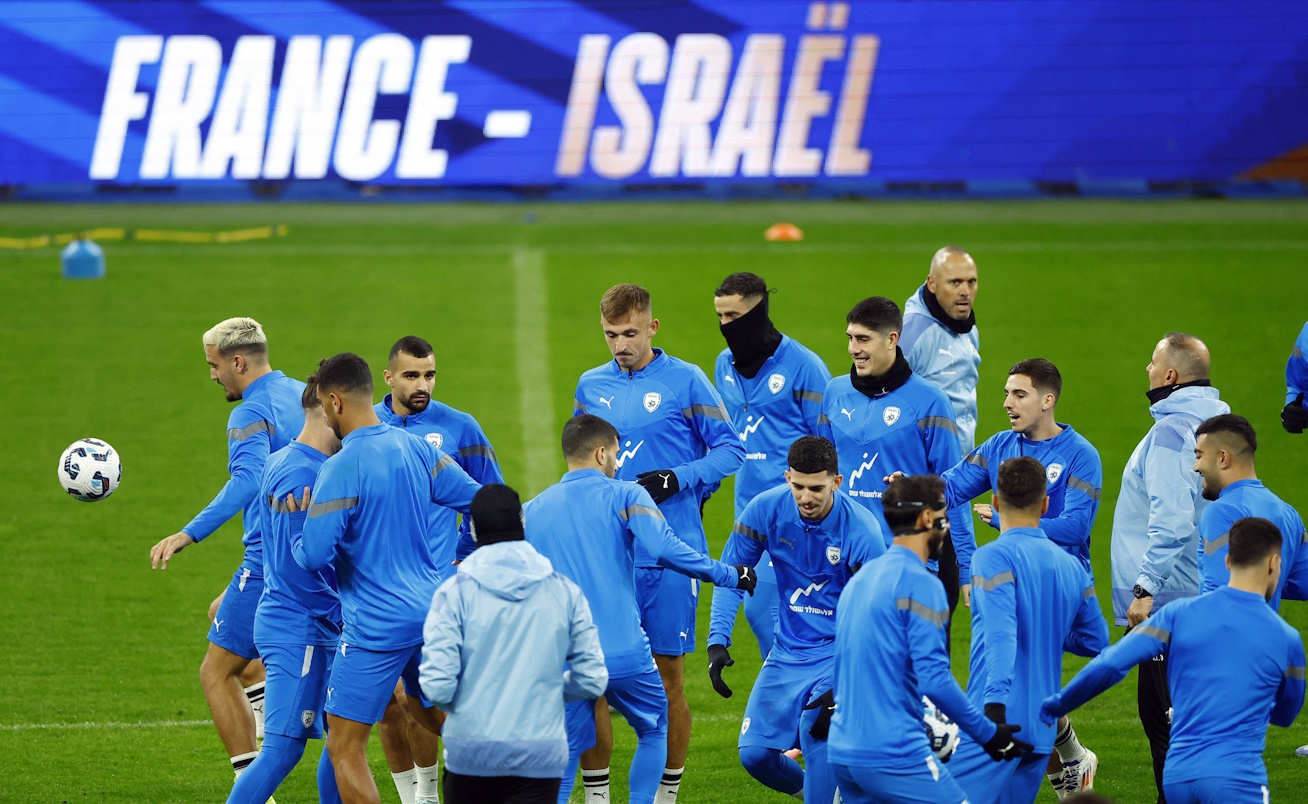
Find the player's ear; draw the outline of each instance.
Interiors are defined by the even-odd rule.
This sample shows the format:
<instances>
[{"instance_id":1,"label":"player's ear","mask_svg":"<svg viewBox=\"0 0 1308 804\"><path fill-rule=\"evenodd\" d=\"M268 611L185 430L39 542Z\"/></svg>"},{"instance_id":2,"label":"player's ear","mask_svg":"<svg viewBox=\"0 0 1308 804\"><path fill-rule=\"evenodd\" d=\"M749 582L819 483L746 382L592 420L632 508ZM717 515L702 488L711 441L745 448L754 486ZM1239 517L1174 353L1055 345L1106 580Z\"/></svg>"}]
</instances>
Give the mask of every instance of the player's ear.
<instances>
[{"instance_id":1,"label":"player's ear","mask_svg":"<svg viewBox=\"0 0 1308 804\"><path fill-rule=\"evenodd\" d=\"M652 317L650 325L650 331L651 337L657 333L660 325L659 319Z\"/></svg>"},{"instance_id":2,"label":"player's ear","mask_svg":"<svg viewBox=\"0 0 1308 804\"><path fill-rule=\"evenodd\" d=\"M998 495L996 494L992 494L991 499L991 506L993 510L997 512L1001 510L1001 507Z\"/></svg>"},{"instance_id":3,"label":"player's ear","mask_svg":"<svg viewBox=\"0 0 1308 804\"><path fill-rule=\"evenodd\" d=\"M389 369L383 369L383 377L385 384L389 387L393 388L393 377Z\"/></svg>"},{"instance_id":4,"label":"player's ear","mask_svg":"<svg viewBox=\"0 0 1308 804\"><path fill-rule=\"evenodd\" d=\"M843 482L843 475L838 473L834 476L832 489L834 490L840 488Z\"/></svg>"},{"instance_id":5,"label":"player's ear","mask_svg":"<svg viewBox=\"0 0 1308 804\"><path fill-rule=\"evenodd\" d=\"M1041 509L1041 516L1045 515L1049 509L1049 499L1047 495L1043 499Z\"/></svg>"},{"instance_id":6,"label":"player's ear","mask_svg":"<svg viewBox=\"0 0 1308 804\"><path fill-rule=\"evenodd\" d=\"M791 472L788 468L783 474L785 481L789 484L791 476Z\"/></svg>"},{"instance_id":7,"label":"player's ear","mask_svg":"<svg viewBox=\"0 0 1308 804\"><path fill-rule=\"evenodd\" d=\"M886 337L887 342L889 347L893 349L896 345L900 337L900 333L896 331L891 331Z\"/></svg>"},{"instance_id":8,"label":"player's ear","mask_svg":"<svg viewBox=\"0 0 1308 804\"><path fill-rule=\"evenodd\" d=\"M920 512L915 523L915 530L920 532L931 530L935 517L934 511L927 509Z\"/></svg>"}]
</instances>

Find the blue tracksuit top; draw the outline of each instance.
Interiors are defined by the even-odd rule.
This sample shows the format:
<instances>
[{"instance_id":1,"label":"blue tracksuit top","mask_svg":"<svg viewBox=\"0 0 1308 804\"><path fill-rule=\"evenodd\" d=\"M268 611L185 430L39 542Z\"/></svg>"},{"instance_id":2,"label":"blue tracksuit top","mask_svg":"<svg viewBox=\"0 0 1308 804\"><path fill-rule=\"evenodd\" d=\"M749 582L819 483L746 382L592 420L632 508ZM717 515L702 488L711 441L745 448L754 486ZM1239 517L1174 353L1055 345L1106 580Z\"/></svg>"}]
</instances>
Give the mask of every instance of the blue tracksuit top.
<instances>
[{"instance_id":1,"label":"blue tracksuit top","mask_svg":"<svg viewBox=\"0 0 1308 804\"><path fill-rule=\"evenodd\" d=\"M482 485L503 484L504 480L494 451L482 428L471 415L431 399L426 409L416 414L402 416L392 411L392 394L388 394L374 407L381 421L421 437L451 457L469 476ZM476 547L471 538L468 519L456 525L457 511L441 506L433 506L430 517L429 533L432 543L440 546L437 557L445 578L452 574L454 560L466 557Z\"/></svg>"},{"instance_id":2,"label":"blue tracksuit top","mask_svg":"<svg viewBox=\"0 0 1308 804\"><path fill-rule=\"evenodd\" d=\"M906 770L919 768L933 752L923 730L923 694L980 744L993 738L996 728L968 699L950 672L950 658L944 646L944 627L950 616L946 594L940 580L927 571L921 558L906 547L894 544L883 556L864 565L843 589L836 617L835 666L836 711L832 718L829 740L829 760L844 765Z\"/></svg>"},{"instance_id":3,"label":"blue tracksuit top","mask_svg":"<svg viewBox=\"0 0 1308 804\"><path fill-rule=\"evenodd\" d=\"M766 360L754 378L745 378L733 367L731 350L723 350L717 358L714 373L715 383L745 450L745 461L735 475L735 511L738 516L754 496L783 482L790 446L801 436L817 434L823 393L831 377L825 365L817 355L784 334L776 352Z\"/></svg>"},{"instance_id":4,"label":"blue tracksuit top","mask_svg":"<svg viewBox=\"0 0 1308 804\"><path fill-rule=\"evenodd\" d=\"M253 577L262 577L263 561L259 489L268 456L284 447L298 436L305 422L301 399L305 384L275 369L251 382L243 392L242 399L229 416L227 426L229 480L211 502L181 530L197 542L204 540L238 512L242 513L244 554L242 566L250 570Z\"/></svg>"},{"instance_id":5,"label":"blue tracksuit top","mask_svg":"<svg viewBox=\"0 0 1308 804\"><path fill-rule=\"evenodd\" d=\"M1306 323L1295 342L1289 359L1286 366L1286 381L1287 387L1286 404L1292 402L1301 394L1308 394L1308 357L1304 357L1308 349L1308 323Z\"/></svg>"},{"instance_id":6,"label":"blue tracksuit top","mask_svg":"<svg viewBox=\"0 0 1308 804\"><path fill-rule=\"evenodd\" d=\"M1049 539L1080 560L1085 569L1092 574L1089 551L1091 532L1099 506L1103 482L1100 458L1096 449L1082 436L1066 424L1059 423L1063 431L1052 439L1033 441L1011 430L1003 431L989 438L945 474L947 500L950 506L965 504L980 495L995 490L1000 465L1010 458L1029 456L1038 459L1046 470L1049 510L1041 519L1040 528ZM990 525L1000 528L1000 516L996 510Z\"/></svg>"},{"instance_id":7,"label":"blue tracksuit top","mask_svg":"<svg viewBox=\"0 0 1308 804\"><path fill-rule=\"evenodd\" d=\"M1298 513L1269 490L1257 479L1237 481L1226 486L1202 513L1198 527L1199 541L1198 559L1201 578L1201 594L1226 586L1231 576L1225 564L1229 549L1229 529L1237 520L1247 517L1261 517L1275 523L1282 535L1282 568L1280 578L1270 604L1274 610L1278 609L1283 594L1291 599L1300 600L1308 598L1308 538L1303 521Z\"/></svg>"},{"instance_id":8,"label":"blue tracksuit top","mask_svg":"<svg viewBox=\"0 0 1308 804\"><path fill-rule=\"evenodd\" d=\"M309 446L295 441L271 456L266 465L260 495L264 537L265 585L257 610L254 631L255 644L278 644L336 646L340 633L340 601L334 586L334 573L330 565L318 571L306 571L297 564L292 554L292 544L302 533L308 512L291 512L286 502L288 493L301 500L305 487L312 488L328 456Z\"/></svg>"},{"instance_id":9,"label":"blue tracksuit top","mask_svg":"<svg viewBox=\"0 0 1308 804\"><path fill-rule=\"evenodd\" d=\"M878 519L839 490L833 494L832 508L821 521L802 518L787 483L762 492L749 503L736 522L722 554L722 563L754 566L765 549L771 554L780 601L777 633L771 655L796 661L830 658L834 649L836 601L855 570L885 552L885 542ZM713 592L709 644L731 645L732 630L744 593L733 589L717 589Z\"/></svg>"},{"instance_id":10,"label":"blue tracksuit top","mask_svg":"<svg viewBox=\"0 0 1308 804\"><path fill-rule=\"evenodd\" d=\"M716 390L699 367L670 356L656 347L654 360L641 370L627 373L614 360L584 373L578 381L574 401L574 415L590 413L608 420L620 434L617 479L635 481L640 473L659 470L674 470L681 490L659 506L677 538L701 553L707 553L707 543L700 514L700 502L704 491L740 468L745 451ZM638 543L636 551L636 567L651 568L658 564Z\"/></svg>"},{"instance_id":11,"label":"blue tracksuit top","mask_svg":"<svg viewBox=\"0 0 1308 804\"><path fill-rule=\"evenodd\" d=\"M960 334L954 332L932 316L923 298L927 292L925 283L905 302L901 335L898 343L915 374L929 381L945 392L953 408L957 425L960 454L968 454L974 448L978 418L976 389L978 384L980 362L978 328L974 325L968 333Z\"/></svg>"},{"instance_id":12,"label":"blue tracksuit top","mask_svg":"<svg viewBox=\"0 0 1308 804\"><path fill-rule=\"evenodd\" d=\"M990 702L1007 705L1007 722L1022 726L1021 737L1035 745L1035 754L1048 754L1053 748L1055 729L1039 717L1041 702L1060 688L1063 651L1093 657L1109 645L1108 627L1100 610L1090 575L1078 561L1048 539L1039 528L1009 528L998 539L979 548L974 558L972 584L972 638L967 695L979 709Z\"/></svg>"},{"instance_id":13,"label":"blue tracksuit top","mask_svg":"<svg viewBox=\"0 0 1308 804\"><path fill-rule=\"evenodd\" d=\"M342 643L379 651L397 650L422 643L422 624L445 568L439 567L426 531L432 502L466 513L478 486L450 457L421 439L384 423L356 429L343 439L341 451L326 460L319 474L301 539L292 543L295 561L306 570L320 570L333 561L342 609Z\"/></svg>"},{"instance_id":14,"label":"blue tracksuit top","mask_svg":"<svg viewBox=\"0 0 1308 804\"><path fill-rule=\"evenodd\" d=\"M596 468L571 471L524 506L526 540L553 565L555 570L578 585L591 603L610 679L642 674L654 666L646 634L642 629L636 597L634 551L637 543L661 565L720 587L734 587L737 581L735 568L701 555L677 539L648 493L638 484L608 478Z\"/></svg>"},{"instance_id":15,"label":"blue tracksuit top","mask_svg":"<svg viewBox=\"0 0 1308 804\"><path fill-rule=\"evenodd\" d=\"M1262 595L1224 586L1198 597L1178 601L1155 613L1081 670L1065 689L1045 702L1045 716L1052 718L1067 713L1124 678L1129 670L1159 654L1167 655L1168 684L1173 708L1170 740L1163 772L1164 784L1214 777L1267 785L1263 755L1268 724L1289 728L1302 707L1305 694L1305 656L1301 635L1270 608Z\"/></svg>"},{"instance_id":16,"label":"blue tracksuit top","mask_svg":"<svg viewBox=\"0 0 1308 804\"><path fill-rule=\"evenodd\" d=\"M940 389L916 375L890 393L870 398L854 388L848 374L835 377L826 388L819 434L829 439L837 448L840 470L844 477L844 492L876 515L888 547L893 537L882 512L881 496L886 486L882 479L897 471L908 475L930 473L942 475L961 460L951 402ZM967 583L975 541L970 508L965 504L950 508L948 516L960 574L960 583Z\"/></svg>"}]
</instances>

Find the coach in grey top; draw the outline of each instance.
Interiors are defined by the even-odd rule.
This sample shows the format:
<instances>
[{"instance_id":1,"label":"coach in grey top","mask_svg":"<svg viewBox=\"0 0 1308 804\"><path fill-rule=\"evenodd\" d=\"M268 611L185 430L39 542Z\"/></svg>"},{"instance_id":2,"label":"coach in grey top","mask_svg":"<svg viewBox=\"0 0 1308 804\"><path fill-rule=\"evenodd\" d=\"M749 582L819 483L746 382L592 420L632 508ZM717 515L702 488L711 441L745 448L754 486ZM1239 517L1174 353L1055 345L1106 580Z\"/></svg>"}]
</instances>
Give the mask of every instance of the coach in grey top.
<instances>
[{"instance_id":1,"label":"coach in grey top","mask_svg":"<svg viewBox=\"0 0 1308 804\"><path fill-rule=\"evenodd\" d=\"M977 423L977 388L981 358L979 352L979 337L973 307L977 289L977 268L971 256L960 247L951 245L942 248L934 255L926 282L905 302L902 334L899 344L913 372L934 384L946 393L954 410L961 454L967 456L974 448Z\"/></svg>"}]
</instances>

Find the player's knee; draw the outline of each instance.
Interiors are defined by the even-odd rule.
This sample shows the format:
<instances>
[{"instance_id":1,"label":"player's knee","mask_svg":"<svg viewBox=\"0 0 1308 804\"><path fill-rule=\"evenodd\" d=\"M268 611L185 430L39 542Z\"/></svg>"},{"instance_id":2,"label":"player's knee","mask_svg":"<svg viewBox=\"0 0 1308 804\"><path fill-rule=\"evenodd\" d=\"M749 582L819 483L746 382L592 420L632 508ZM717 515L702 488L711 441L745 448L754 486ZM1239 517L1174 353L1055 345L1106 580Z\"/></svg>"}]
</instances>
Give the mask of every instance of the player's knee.
<instances>
[{"instance_id":1,"label":"player's knee","mask_svg":"<svg viewBox=\"0 0 1308 804\"><path fill-rule=\"evenodd\" d=\"M769 778L778 770L782 756L781 752L774 749L757 746L743 746L738 749L742 766L755 778Z\"/></svg>"},{"instance_id":2,"label":"player's knee","mask_svg":"<svg viewBox=\"0 0 1308 804\"><path fill-rule=\"evenodd\" d=\"M275 762L282 779L298 764L304 753L307 741L272 733L268 733L260 750L260 757L267 756Z\"/></svg>"}]
</instances>

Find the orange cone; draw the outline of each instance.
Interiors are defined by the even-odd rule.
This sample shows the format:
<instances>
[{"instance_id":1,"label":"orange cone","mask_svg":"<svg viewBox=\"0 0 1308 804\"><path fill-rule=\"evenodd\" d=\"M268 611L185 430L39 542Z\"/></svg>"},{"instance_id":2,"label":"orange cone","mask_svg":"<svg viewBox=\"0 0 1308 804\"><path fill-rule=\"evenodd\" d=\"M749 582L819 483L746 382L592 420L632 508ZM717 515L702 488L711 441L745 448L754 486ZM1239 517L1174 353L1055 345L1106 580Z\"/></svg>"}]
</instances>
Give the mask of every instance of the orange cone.
<instances>
[{"instance_id":1,"label":"orange cone","mask_svg":"<svg viewBox=\"0 0 1308 804\"><path fill-rule=\"evenodd\" d=\"M801 241L804 237L803 231L793 224L788 222L779 222L769 227L765 232L765 239L768 241Z\"/></svg>"}]
</instances>

